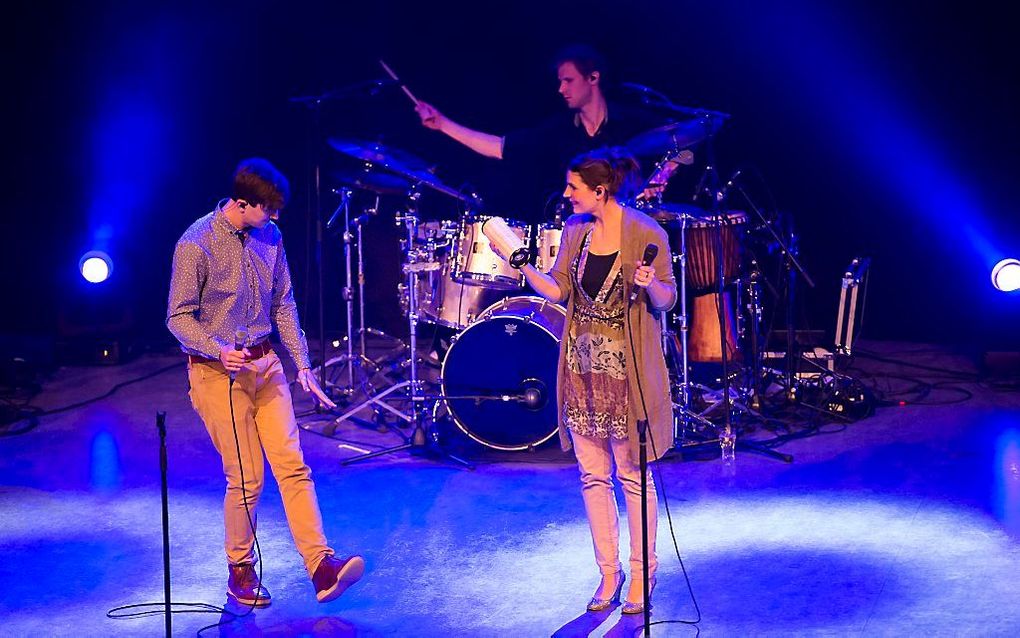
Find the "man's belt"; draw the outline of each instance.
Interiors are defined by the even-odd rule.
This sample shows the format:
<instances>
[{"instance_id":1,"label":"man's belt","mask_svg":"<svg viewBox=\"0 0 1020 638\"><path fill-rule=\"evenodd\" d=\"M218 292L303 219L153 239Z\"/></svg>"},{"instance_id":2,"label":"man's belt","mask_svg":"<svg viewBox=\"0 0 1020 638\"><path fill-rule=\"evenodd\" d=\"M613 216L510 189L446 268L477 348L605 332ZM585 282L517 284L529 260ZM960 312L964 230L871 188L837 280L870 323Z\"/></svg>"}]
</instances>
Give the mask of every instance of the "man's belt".
<instances>
[{"instance_id":1,"label":"man's belt","mask_svg":"<svg viewBox=\"0 0 1020 638\"><path fill-rule=\"evenodd\" d=\"M267 338L255 345L247 348L252 355L246 361L252 361L257 360L273 352L272 346ZM188 354L188 358L191 363L206 363L219 361L219 359L213 359L201 356Z\"/></svg>"}]
</instances>

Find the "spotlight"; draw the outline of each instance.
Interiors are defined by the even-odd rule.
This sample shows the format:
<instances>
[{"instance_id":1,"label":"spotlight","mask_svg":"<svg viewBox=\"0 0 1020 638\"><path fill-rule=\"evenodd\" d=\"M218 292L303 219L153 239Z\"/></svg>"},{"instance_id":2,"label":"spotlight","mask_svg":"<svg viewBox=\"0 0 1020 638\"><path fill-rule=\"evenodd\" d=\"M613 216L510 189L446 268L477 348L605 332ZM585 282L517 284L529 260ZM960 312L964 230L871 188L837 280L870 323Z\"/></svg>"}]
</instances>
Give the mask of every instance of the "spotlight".
<instances>
[{"instance_id":1,"label":"spotlight","mask_svg":"<svg viewBox=\"0 0 1020 638\"><path fill-rule=\"evenodd\" d=\"M79 269L83 277L91 283L96 284L100 283L108 279L112 273L113 267L112 261L108 255L101 251L89 251L83 255L79 263Z\"/></svg>"},{"instance_id":2,"label":"spotlight","mask_svg":"<svg viewBox=\"0 0 1020 638\"><path fill-rule=\"evenodd\" d=\"M1013 258L1000 260L993 268L991 274L991 280L994 287L998 290L1005 292L1011 292L1020 290L1020 260Z\"/></svg>"}]
</instances>

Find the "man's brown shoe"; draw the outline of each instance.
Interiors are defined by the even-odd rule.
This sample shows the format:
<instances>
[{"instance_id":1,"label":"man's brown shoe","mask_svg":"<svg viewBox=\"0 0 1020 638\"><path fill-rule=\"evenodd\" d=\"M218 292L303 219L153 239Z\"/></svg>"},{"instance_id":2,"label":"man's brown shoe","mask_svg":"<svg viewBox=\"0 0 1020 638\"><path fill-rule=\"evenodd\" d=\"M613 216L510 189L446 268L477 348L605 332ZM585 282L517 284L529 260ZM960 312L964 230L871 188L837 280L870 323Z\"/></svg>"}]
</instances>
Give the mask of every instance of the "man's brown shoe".
<instances>
[{"instance_id":1,"label":"man's brown shoe","mask_svg":"<svg viewBox=\"0 0 1020 638\"><path fill-rule=\"evenodd\" d=\"M268 591L260 582L254 564L250 563L242 563L237 565L229 565L229 572L227 588L227 595L244 605L262 607L271 605L271 597Z\"/></svg>"},{"instance_id":2,"label":"man's brown shoe","mask_svg":"<svg viewBox=\"0 0 1020 638\"><path fill-rule=\"evenodd\" d=\"M325 556L316 569L311 581L315 587L317 600L321 603L329 602L339 597L345 590L362 578L365 567L364 559L357 555L344 559L338 559L333 556Z\"/></svg>"}]
</instances>

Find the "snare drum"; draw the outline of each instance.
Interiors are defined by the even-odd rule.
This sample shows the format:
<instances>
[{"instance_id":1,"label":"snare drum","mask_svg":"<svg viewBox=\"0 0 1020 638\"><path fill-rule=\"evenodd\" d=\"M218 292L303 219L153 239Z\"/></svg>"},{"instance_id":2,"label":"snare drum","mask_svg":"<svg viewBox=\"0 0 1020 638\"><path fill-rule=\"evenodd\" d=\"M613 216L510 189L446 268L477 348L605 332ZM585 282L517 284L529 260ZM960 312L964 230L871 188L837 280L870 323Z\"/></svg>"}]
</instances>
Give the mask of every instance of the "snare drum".
<instances>
[{"instance_id":1,"label":"snare drum","mask_svg":"<svg viewBox=\"0 0 1020 638\"><path fill-rule=\"evenodd\" d=\"M515 269L493 251L486 236L482 233L482 225L490 216L473 216L463 218L454 245L453 265L452 276L454 281L462 284L508 290L519 289L524 286L525 279L522 271ZM512 232L520 237L525 246L529 245L531 232L530 226L520 221L505 219Z\"/></svg>"},{"instance_id":2,"label":"snare drum","mask_svg":"<svg viewBox=\"0 0 1020 638\"><path fill-rule=\"evenodd\" d=\"M547 223L538 225L536 236L536 261L535 266L540 272L547 273L552 267L555 261L560 246L562 233L562 224Z\"/></svg>"}]
</instances>

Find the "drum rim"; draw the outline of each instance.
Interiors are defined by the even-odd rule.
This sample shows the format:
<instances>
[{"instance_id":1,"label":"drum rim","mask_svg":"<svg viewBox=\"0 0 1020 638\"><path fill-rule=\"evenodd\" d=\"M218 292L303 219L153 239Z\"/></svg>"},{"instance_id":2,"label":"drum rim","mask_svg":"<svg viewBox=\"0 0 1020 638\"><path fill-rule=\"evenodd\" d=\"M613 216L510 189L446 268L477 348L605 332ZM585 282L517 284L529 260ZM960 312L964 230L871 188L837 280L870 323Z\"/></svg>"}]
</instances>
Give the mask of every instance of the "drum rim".
<instances>
[{"instance_id":1,"label":"drum rim","mask_svg":"<svg viewBox=\"0 0 1020 638\"><path fill-rule=\"evenodd\" d=\"M470 431L453 409L447 399L443 397L441 401L445 407L448 414L458 428L472 440L486 447L502 451L523 451L544 444L559 432L558 420L551 431L539 440L528 444L516 445L508 445L495 443L484 439ZM494 313L490 314L489 310L498 305L502 305L505 300L500 300L483 310L474 321L460 332L445 354L440 371L440 386L443 396L447 394L446 370L450 354L454 349L461 336L473 328L491 319L506 318L522 319L518 316ZM543 300L546 306L554 307L566 317L566 309L539 296L529 295L523 295L516 297L509 297L504 299L518 299L537 300L540 304ZM562 336L558 338L544 326L536 322L530 322L551 337L558 348L562 340Z\"/></svg>"},{"instance_id":2,"label":"drum rim","mask_svg":"<svg viewBox=\"0 0 1020 638\"><path fill-rule=\"evenodd\" d=\"M737 210L723 212L719 215L711 215L707 217L703 217L695 218L686 224L686 229L697 228L714 228L718 226L716 219L722 217L727 221L721 225L724 227L735 226L743 223L747 223L749 217L745 211Z\"/></svg>"},{"instance_id":3,"label":"drum rim","mask_svg":"<svg viewBox=\"0 0 1020 638\"><path fill-rule=\"evenodd\" d=\"M524 221L499 215L490 215L481 214L472 216L466 215L462 215L459 221L461 231L468 225L481 224L490 219L497 217L501 217L508 226L512 227L525 228L530 230L532 224ZM475 221L467 221L472 218Z\"/></svg>"},{"instance_id":4,"label":"drum rim","mask_svg":"<svg viewBox=\"0 0 1020 638\"><path fill-rule=\"evenodd\" d=\"M514 280L507 276L503 275L471 274L471 276L465 276L463 272L459 275L450 275L454 282L464 285L472 285L481 286L481 282L491 285L483 286L484 287L509 290L523 288L525 283L523 275L518 280ZM490 284L507 282L508 287L494 286ZM509 284L513 281L516 283Z\"/></svg>"}]
</instances>

